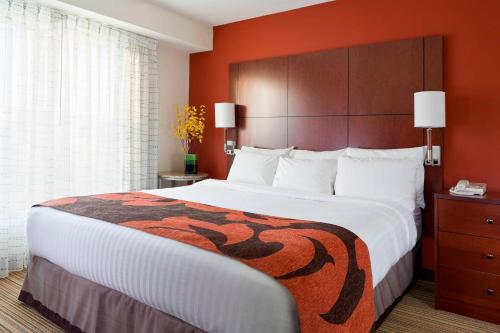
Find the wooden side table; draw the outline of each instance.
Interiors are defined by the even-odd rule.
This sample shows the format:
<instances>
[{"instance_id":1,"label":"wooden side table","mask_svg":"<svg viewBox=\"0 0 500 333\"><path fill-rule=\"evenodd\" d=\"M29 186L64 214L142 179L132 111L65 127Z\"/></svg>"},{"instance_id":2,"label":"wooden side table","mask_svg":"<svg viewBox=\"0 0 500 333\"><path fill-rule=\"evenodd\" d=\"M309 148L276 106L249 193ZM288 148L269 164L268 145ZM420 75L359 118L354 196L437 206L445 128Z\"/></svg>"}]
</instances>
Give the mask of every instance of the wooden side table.
<instances>
[{"instance_id":1,"label":"wooden side table","mask_svg":"<svg viewBox=\"0 0 500 333\"><path fill-rule=\"evenodd\" d=\"M444 192L435 194L435 219L436 261L436 308L500 324L500 193L488 192L484 198L458 197Z\"/></svg>"},{"instance_id":2,"label":"wooden side table","mask_svg":"<svg viewBox=\"0 0 500 333\"><path fill-rule=\"evenodd\" d=\"M158 188L162 188L163 181L169 181L170 187L175 187L175 182L187 182L192 184L198 181L200 181L208 178L208 174L203 172L199 172L196 174L187 174L183 172L173 171L163 171L158 173Z\"/></svg>"}]
</instances>

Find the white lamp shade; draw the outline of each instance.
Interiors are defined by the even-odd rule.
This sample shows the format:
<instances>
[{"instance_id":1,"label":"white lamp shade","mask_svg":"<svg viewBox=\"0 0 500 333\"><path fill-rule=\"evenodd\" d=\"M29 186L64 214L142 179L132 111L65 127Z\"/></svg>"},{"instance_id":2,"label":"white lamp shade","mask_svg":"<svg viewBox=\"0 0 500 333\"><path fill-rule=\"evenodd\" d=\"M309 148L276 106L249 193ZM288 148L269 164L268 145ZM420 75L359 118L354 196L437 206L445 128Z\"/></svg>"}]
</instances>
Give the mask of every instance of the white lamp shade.
<instances>
[{"instance_id":1,"label":"white lamp shade","mask_svg":"<svg viewBox=\"0 0 500 333\"><path fill-rule=\"evenodd\" d=\"M414 94L414 126L424 128L442 128L446 126L445 117L445 92L441 91L422 91Z\"/></svg>"},{"instance_id":2,"label":"white lamp shade","mask_svg":"<svg viewBox=\"0 0 500 333\"><path fill-rule=\"evenodd\" d=\"M235 128L235 103L215 103L215 128Z\"/></svg>"}]
</instances>

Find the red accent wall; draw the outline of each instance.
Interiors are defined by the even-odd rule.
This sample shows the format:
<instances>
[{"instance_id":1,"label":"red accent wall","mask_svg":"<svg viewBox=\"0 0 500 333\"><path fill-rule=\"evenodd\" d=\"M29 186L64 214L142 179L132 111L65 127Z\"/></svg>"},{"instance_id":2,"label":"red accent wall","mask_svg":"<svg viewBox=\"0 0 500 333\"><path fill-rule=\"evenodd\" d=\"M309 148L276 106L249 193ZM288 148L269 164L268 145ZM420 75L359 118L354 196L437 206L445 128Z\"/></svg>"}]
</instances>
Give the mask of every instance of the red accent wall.
<instances>
[{"instance_id":1,"label":"red accent wall","mask_svg":"<svg viewBox=\"0 0 500 333\"><path fill-rule=\"evenodd\" d=\"M223 152L223 130L213 128L213 102L228 101L228 64L233 62L386 41L433 35L444 35L444 86L447 93L447 127L445 131L444 171L446 188L461 178L487 182L490 190L500 190L500 0L338 0L337 1L221 26L214 28L214 51L190 55L190 103L207 105L209 109L205 142L194 149L200 154L200 168L216 178L224 178L226 174L226 158Z\"/></svg>"},{"instance_id":2,"label":"red accent wall","mask_svg":"<svg viewBox=\"0 0 500 333\"><path fill-rule=\"evenodd\" d=\"M447 127L445 131L444 172L445 189L461 178L487 182L490 190L500 191L500 0L338 0L333 2L221 26L214 28L214 51L190 55L190 103L207 105L209 109L205 142L194 149L200 156L200 169L209 172L212 178L226 178L227 159L223 152L223 129L214 129L213 102L228 101L228 64L255 59L409 38L438 35L444 35L444 88L447 94ZM432 238L424 238L422 263L425 268L432 268L434 263Z\"/></svg>"}]
</instances>

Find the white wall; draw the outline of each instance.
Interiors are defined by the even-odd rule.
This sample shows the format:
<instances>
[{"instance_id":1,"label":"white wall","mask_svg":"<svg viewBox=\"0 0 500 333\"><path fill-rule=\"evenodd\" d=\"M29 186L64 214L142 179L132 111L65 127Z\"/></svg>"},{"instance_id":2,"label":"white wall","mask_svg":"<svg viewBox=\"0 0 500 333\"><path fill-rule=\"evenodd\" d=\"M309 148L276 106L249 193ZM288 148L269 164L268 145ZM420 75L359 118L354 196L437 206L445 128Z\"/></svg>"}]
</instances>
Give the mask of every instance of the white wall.
<instances>
[{"instance_id":1,"label":"white wall","mask_svg":"<svg viewBox=\"0 0 500 333\"><path fill-rule=\"evenodd\" d=\"M159 102L160 110L159 161L159 171L183 170L183 153L177 140L172 135L172 127L175 122L175 105L182 106L188 102L189 94L189 53L185 51L172 47L165 43L159 43L158 52L159 78L160 98Z\"/></svg>"},{"instance_id":2,"label":"white wall","mask_svg":"<svg viewBox=\"0 0 500 333\"><path fill-rule=\"evenodd\" d=\"M213 40L213 28L209 25L195 20L145 0L36 0L39 2L84 16L89 17L114 26L164 41L190 52L195 52L212 50Z\"/></svg>"}]
</instances>

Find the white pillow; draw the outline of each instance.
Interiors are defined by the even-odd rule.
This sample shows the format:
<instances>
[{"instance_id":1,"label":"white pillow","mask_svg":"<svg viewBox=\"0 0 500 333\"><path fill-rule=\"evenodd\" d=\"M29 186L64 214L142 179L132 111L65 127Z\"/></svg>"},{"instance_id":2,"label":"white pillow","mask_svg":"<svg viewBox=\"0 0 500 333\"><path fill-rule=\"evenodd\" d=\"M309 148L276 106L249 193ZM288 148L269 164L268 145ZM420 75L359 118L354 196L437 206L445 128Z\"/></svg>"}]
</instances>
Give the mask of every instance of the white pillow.
<instances>
[{"instance_id":1,"label":"white pillow","mask_svg":"<svg viewBox=\"0 0 500 333\"><path fill-rule=\"evenodd\" d=\"M286 157L280 157L275 177L272 185L273 187L291 189L301 191L328 194L333 194L333 190L337 168L337 160L316 160L298 159Z\"/></svg>"},{"instance_id":2,"label":"white pillow","mask_svg":"<svg viewBox=\"0 0 500 333\"><path fill-rule=\"evenodd\" d=\"M284 155L288 155L290 152L294 147L285 148L277 149L271 149L259 148L247 146L242 146L241 150L243 151L257 153L269 155L273 155L277 156Z\"/></svg>"},{"instance_id":3,"label":"white pillow","mask_svg":"<svg viewBox=\"0 0 500 333\"><path fill-rule=\"evenodd\" d=\"M424 191L425 170L424 163L426 147L416 147L414 148L390 149L371 149L351 148L347 148L346 155L354 157L363 158L373 157L382 158L391 158L404 159L406 158L413 159L417 165L417 174L415 187L416 189L416 203L421 209L425 208Z\"/></svg>"},{"instance_id":4,"label":"white pillow","mask_svg":"<svg viewBox=\"0 0 500 333\"><path fill-rule=\"evenodd\" d=\"M279 159L279 156L269 155L244 151L235 149L235 157L226 180L233 182L240 182L265 185L271 185L273 181Z\"/></svg>"},{"instance_id":5,"label":"white pillow","mask_svg":"<svg viewBox=\"0 0 500 333\"><path fill-rule=\"evenodd\" d=\"M375 158L357 158L346 156L341 156L338 161L338 167L335 188L335 194L339 196L396 200L412 211L415 209L415 181L417 167L415 162L411 159Z\"/></svg>"},{"instance_id":6,"label":"white pillow","mask_svg":"<svg viewBox=\"0 0 500 333\"><path fill-rule=\"evenodd\" d=\"M321 159L336 160L341 156L345 154L346 149L339 149L341 150L329 151L320 151L298 150L294 150L290 151L290 157L296 158L299 159L315 159L313 160Z\"/></svg>"}]
</instances>

